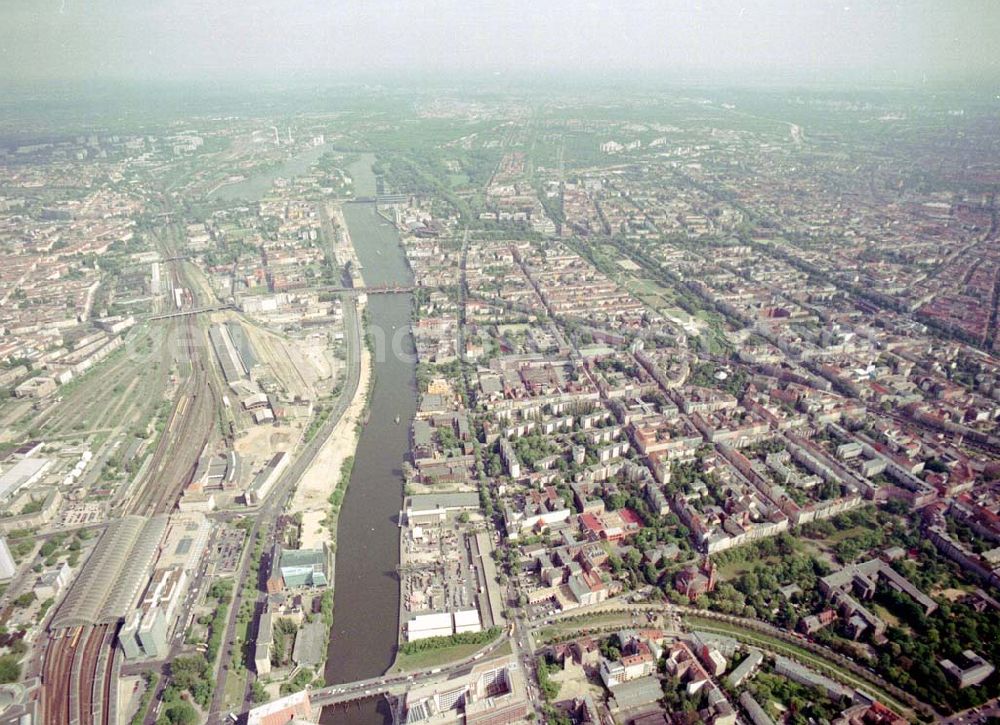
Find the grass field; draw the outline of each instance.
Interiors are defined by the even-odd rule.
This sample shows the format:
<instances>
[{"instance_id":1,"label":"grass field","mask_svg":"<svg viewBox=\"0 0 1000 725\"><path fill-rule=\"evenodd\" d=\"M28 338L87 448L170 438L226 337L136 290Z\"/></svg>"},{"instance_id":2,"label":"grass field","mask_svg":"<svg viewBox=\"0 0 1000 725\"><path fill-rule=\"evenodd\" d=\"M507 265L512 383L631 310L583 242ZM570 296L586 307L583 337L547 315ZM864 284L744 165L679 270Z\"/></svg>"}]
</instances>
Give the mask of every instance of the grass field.
<instances>
[{"instance_id":1,"label":"grass field","mask_svg":"<svg viewBox=\"0 0 1000 725\"><path fill-rule=\"evenodd\" d=\"M398 654L390 672L403 672L444 665L456 660L460 660L471 656L484 646L481 644L465 644L449 647L418 652L413 654Z\"/></svg>"},{"instance_id":2,"label":"grass field","mask_svg":"<svg viewBox=\"0 0 1000 725\"><path fill-rule=\"evenodd\" d=\"M238 710L242 709L246 682L246 671L242 669L238 671L231 668L226 677L224 689L224 706L226 710L234 709Z\"/></svg>"},{"instance_id":3,"label":"grass field","mask_svg":"<svg viewBox=\"0 0 1000 725\"><path fill-rule=\"evenodd\" d=\"M884 620L889 625L895 627L902 626L899 617L897 616L888 609L880 604L872 602L871 607L877 616Z\"/></svg>"},{"instance_id":4,"label":"grass field","mask_svg":"<svg viewBox=\"0 0 1000 725\"><path fill-rule=\"evenodd\" d=\"M536 641L541 642L550 640L568 632L574 632L578 630L592 628L599 628L611 625L619 626L623 624L623 620L627 619L628 615L624 615L620 612L594 613L596 614L565 620L556 620L550 625L538 631Z\"/></svg>"},{"instance_id":5,"label":"grass field","mask_svg":"<svg viewBox=\"0 0 1000 725\"><path fill-rule=\"evenodd\" d=\"M628 281L628 286L630 290L637 294L658 295L669 293L668 289L660 285L656 282L647 278L635 277Z\"/></svg>"},{"instance_id":6,"label":"grass field","mask_svg":"<svg viewBox=\"0 0 1000 725\"><path fill-rule=\"evenodd\" d=\"M658 284L654 281L644 278L632 278L625 282L626 289L641 300L645 304L662 312L674 303L674 297L670 290Z\"/></svg>"},{"instance_id":7,"label":"grass field","mask_svg":"<svg viewBox=\"0 0 1000 725\"><path fill-rule=\"evenodd\" d=\"M693 318L688 312L678 307L665 307L662 313L678 319L683 323L690 322Z\"/></svg>"},{"instance_id":8,"label":"grass field","mask_svg":"<svg viewBox=\"0 0 1000 725\"><path fill-rule=\"evenodd\" d=\"M718 572L718 578L722 581L734 579L749 571L753 570L757 565L772 565L779 562L780 558L775 556L763 559L751 560L737 560L719 567Z\"/></svg>"},{"instance_id":9,"label":"grass field","mask_svg":"<svg viewBox=\"0 0 1000 725\"><path fill-rule=\"evenodd\" d=\"M858 526L842 530L838 530L827 536L819 538L806 538L802 539L802 543L806 551L821 559L832 563L838 560L834 551L835 546L842 541L849 539L859 534L868 531L864 527Z\"/></svg>"}]
</instances>

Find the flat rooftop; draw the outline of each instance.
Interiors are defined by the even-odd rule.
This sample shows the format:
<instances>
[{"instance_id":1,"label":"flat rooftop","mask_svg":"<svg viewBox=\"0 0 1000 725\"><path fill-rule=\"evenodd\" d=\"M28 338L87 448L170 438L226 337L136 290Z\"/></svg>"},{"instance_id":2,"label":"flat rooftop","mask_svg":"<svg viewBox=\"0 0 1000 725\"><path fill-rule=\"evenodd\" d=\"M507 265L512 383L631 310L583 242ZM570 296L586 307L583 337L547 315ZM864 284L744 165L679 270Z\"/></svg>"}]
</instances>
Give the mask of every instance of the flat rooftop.
<instances>
[{"instance_id":1,"label":"flat rooftop","mask_svg":"<svg viewBox=\"0 0 1000 725\"><path fill-rule=\"evenodd\" d=\"M428 511L439 509L479 508L479 493L440 493L438 494L423 494L410 496L407 500L407 507L415 512Z\"/></svg>"}]
</instances>

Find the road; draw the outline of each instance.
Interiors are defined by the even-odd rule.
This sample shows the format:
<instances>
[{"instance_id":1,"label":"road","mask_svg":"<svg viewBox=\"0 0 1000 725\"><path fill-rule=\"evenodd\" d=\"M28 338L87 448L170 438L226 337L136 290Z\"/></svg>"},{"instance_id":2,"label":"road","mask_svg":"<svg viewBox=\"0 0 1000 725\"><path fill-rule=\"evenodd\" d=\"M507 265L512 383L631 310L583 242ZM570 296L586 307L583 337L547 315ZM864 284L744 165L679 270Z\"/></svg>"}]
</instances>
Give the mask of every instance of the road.
<instances>
[{"instance_id":1,"label":"road","mask_svg":"<svg viewBox=\"0 0 1000 725\"><path fill-rule=\"evenodd\" d=\"M534 679L536 667L534 640L532 636L533 630L543 626L542 618L531 620L519 616L512 621L512 627L495 640L470 656L433 668L386 675L310 690L310 700L314 706L328 706L388 694L399 694L417 685L442 682L467 673L474 664L487 658L504 644L510 644L512 655L524 669L528 686L529 697L538 719L542 717L542 700Z\"/></svg>"},{"instance_id":2,"label":"road","mask_svg":"<svg viewBox=\"0 0 1000 725\"><path fill-rule=\"evenodd\" d=\"M609 600L603 603L570 610L550 616L546 622L538 623L538 619L532 620L533 628L538 630L548 623L582 616L606 613L620 613L626 615L636 612L665 612L670 618L690 616L713 620L746 630L748 635L758 633L808 653L816 663L823 663L830 670L824 674L830 674L852 686L858 686L858 682L869 683L869 688L878 687L892 697L939 720L943 717L929 705L919 700L909 693L886 681L870 669L830 649L796 633L786 631L762 621L722 614L718 612L660 602L627 603L621 600ZM794 658L803 659L788 651L781 653ZM730 629L726 633L738 637L736 630Z\"/></svg>"},{"instance_id":3,"label":"road","mask_svg":"<svg viewBox=\"0 0 1000 725\"><path fill-rule=\"evenodd\" d=\"M513 619L512 635L510 641L515 659L520 661L521 665L524 669L526 684L530 702L534 711L536 721L544 723L542 696L538 689L537 666L534 642L531 629L520 610Z\"/></svg>"},{"instance_id":4,"label":"road","mask_svg":"<svg viewBox=\"0 0 1000 725\"><path fill-rule=\"evenodd\" d=\"M182 317L195 316L206 313L228 310L236 310L235 306L230 304L223 305L213 305L188 308L171 312L167 312L145 316L144 319L152 321L177 318Z\"/></svg>"},{"instance_id":5,"label":"road","mask_svg":"<svg viewBox=\"0 0 1000 725\"><path fill-rule=\"evenodd\" d=\"M506 633L471 655L446 665L433 668L380 676L348 683L344 683L310 691L310 700L313 706L324 707L387 694L401 694L412 687L425 684L442 683L457 676L467 675L475 664L486 659L508 641L516 651L522 636L527 647L527 627L521 635L510 636ZM537 714L541 716L541 707L537 695L537 690L532 683L528 689Z\"/></svg>"},{"instance_id":6,"label":"road","mask_svg":"<svg viewBox=\"0 0 1000 725\"><path fill-rule=\"evenodd\" d=\"M939 721L943 725L975 725L981 723L986 723L993 719L1000 719L1000 698L993 698L980 706L968 709L945 718Z\"/></svg>"},{"instance_id":7,"label":"road","mask_svg":"<svg viewBox=\"0 0 1000 725\"><path fill-rule=\"evenodd\" d=\"M389 693L400 693L417 685L435 682L442 682L456 675L467 674L473 664L487 657L509 640L503 635L472 655L443 666L422 670L418 670L389 675L384 675L354 682L335 685L310 691L310 700L313 706L328 706Z\"/></svg>"},{"instance_id":8,"label":"road","mask_svg":"<svg viewBox=\"0 0 1000 725\"><path fill-rule=\"evenodd\" d=\"M218 671L212 703L210 709L209 722L222 721L225 717L223 710L225 680L228 673L230 655L236 639L236 618L245 598L252 592L254 603L261 603L263 595L256 582L246 582L250 570L252 551L258 532L264 532L264 540L269 542L277 518L284 509L288 498L331 434L353 399L360 381L362 336L361 321L355 298L344 297L344 323L347 354L347 374L345 384L328 418L318 433L303 448L286 470L270 494L256 513L248 538L249 544L243 554L240 565L235 577L234 596L226 624L226 629L220 649L222 664Z\"/></svg>"}]
</instances>

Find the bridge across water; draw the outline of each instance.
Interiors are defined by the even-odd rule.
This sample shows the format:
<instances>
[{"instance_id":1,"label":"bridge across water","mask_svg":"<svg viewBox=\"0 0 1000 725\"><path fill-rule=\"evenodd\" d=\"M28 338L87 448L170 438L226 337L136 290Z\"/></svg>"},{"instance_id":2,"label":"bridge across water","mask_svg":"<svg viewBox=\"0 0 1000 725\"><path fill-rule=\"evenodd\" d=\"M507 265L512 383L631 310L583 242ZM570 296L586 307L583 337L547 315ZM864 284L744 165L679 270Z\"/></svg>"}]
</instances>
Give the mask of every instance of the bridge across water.
<instances>
[{"instance_id":1,"label":"bridge across water","mask_svg":"<svg viewBox=\"0 0 1000 725\"><path fill-rule=\"evenodd\" d=\"M295 291L318 292L356 296L363 294L372 295L384 294L389 295L410 293L414 291L415 287L411 285L375 285L371 286L352 287L332 286L319 286L301 289ZM237 306L232 303L178 310L145 316L143 319L150 320L159 320L175 318L226 310L238 310Z\"/></svg>"},{"instance_id":2,"label":"bridge across water","mask_svg":"<svg viewBox=\"0 0 1000 725\"><path fill-rule=\"evenodd\" d=\"M431 669L385 675L310 690L309 697L311 704L315 707L331 707L386 696L400 696L413 687L426 684L443 683L457 676L467 675L475 663L489 656L509 640L506 633L469 657Z\"/></svg>"},{"instance_id":3,"label":"bridge across water","mask_svg":"<svg viewBox=\"0 0 1000 725\"><path fill-rule=\"evenodd\" d=\"M329 286L317 286L308 288L311 291L348 294L396 294L411 293L417 288L413 285L391 284L385 284L383 285L369 285L357 287Z\"/></svg>"},{"instance_id":4,"label":"bridge across water","mask_svg":"<svg viewBox=\"0 0 1000 725\"><path fill-rule=\"evenodd\" d=\"M345 203L354 204L367 204L374 203L378 205L405 204L409 201L412 195L407 193L385 193L387 194L367 195L359 196L345 201Z\"/></svg>"}]
</instances>

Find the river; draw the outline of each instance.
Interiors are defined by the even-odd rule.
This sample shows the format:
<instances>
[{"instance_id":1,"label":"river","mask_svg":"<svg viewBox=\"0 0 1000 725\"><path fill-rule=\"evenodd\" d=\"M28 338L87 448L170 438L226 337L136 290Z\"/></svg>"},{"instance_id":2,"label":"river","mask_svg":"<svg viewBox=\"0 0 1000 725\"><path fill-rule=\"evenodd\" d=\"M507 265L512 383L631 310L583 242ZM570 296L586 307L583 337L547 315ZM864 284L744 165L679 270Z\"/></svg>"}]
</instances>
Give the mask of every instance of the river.
<instances>
[{"instance_id":1,"label":"river","mask_svg":"<svg viewBox=\"0 0 1000 725\"><path fill-rule=\"evenodd\" d=\"M308 148L289 158L272 168L253 175L241 181L220 186L208 194L208 198L226 201L244 200L252 202L261 200L272 190L274 181L279 178L291 178L308 172L311 166L328 150L324 144Z\"/></svg>"},{"instance_id":2,"label":"river","mask_svg":"<svg viewBox=\"0 0 1000 725\"><path fill-rule=\"evenodd\" d=\"M398 514L402 504L402 463L409 453L409 429L416 407L416 388L412 338L409 333L412 302L411 294L369 296L366 317L376 342L374 360L374 388L370 403L370 416L360 436L350 482L339 514L334 587L334 616L325 675L327 685L374 677L385 672L394 660L397 642L400 587L396 568L399 560ZM373 203L346 203L342 208L367 285L412 284L412 277L395 228L376 214ZM274 179L304 173L326 150L317 146L294 156L273 169L218 189L212 197L259 201L271 190ZM384 701L338 709L326 708L321 721L326 725L365 724L391 721ZM348 167L356 197L374 197L377 183L371 167L374 156L366 153ZM393 339L404 355L393 354Z\"/></svg>"},{"instance_id":3,"label":"river","mask_svg":"<svg viewBox=\"0 0 1000 725\"><path fill-rule=\"evenodd\" d=\"M370 416L360 437L351 478L340 512L337 535L333 625L325 674L327 685L374 677L386 671L394 659L397 642L400 585L396 568L399 560L399 535L397 520L402 501L403 478L402 463L409 453L409 426L416 408L416 389L412 339L410 333L412 294L369 296L368 323L376 340L374 360L374 389L370 404ZM395 228L376 215L374 203L345 203L344 215L367 285L412 284L412 277ZM343 724L388 722L388 708L383 702L325 710L321 722ZM376 188L369 155L349 167L357 196L373 196ZM393 338L405 355L393 354Z\"/></svg>"}]
</instances>

